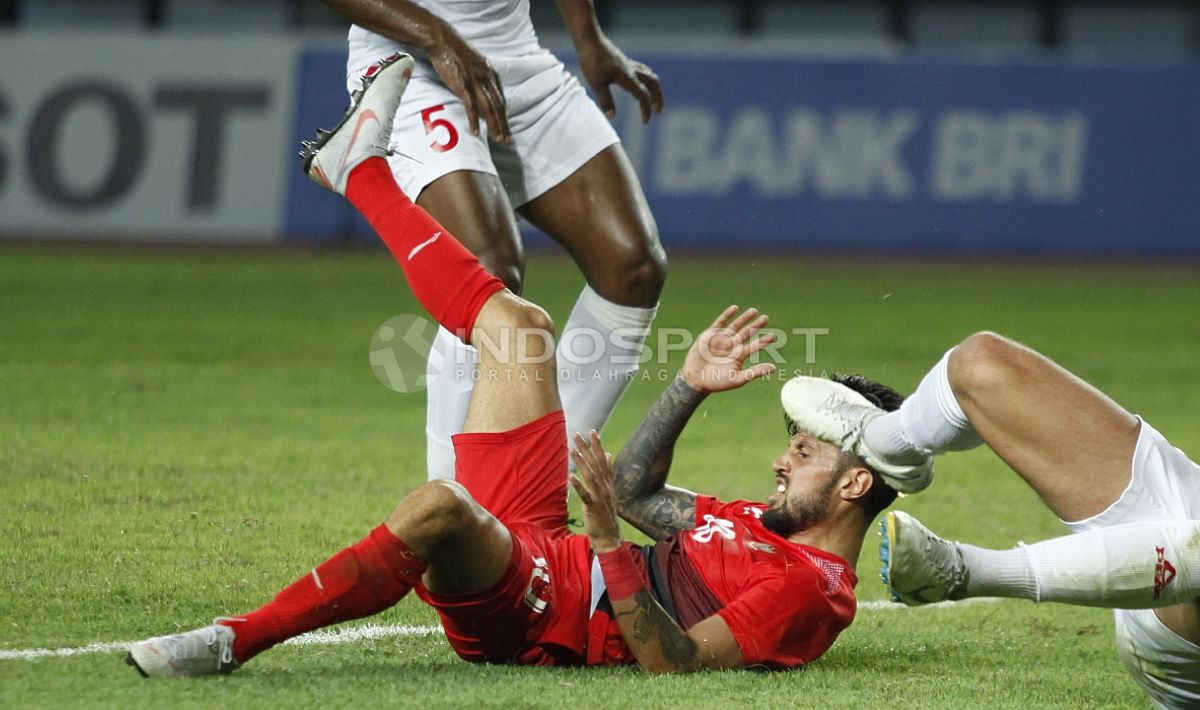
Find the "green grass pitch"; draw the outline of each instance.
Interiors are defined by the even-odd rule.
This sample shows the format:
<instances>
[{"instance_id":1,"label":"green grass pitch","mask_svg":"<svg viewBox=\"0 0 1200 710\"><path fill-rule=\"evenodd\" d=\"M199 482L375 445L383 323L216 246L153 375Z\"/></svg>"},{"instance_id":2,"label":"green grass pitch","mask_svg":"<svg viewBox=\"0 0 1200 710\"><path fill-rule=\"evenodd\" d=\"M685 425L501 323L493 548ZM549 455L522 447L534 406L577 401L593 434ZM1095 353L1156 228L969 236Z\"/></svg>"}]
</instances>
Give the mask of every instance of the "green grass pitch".
<instances>
[{"instance_id":1,"label":"green grass pitch","mask_svg":"<svg viewBox=\"0 0 1200 710\"><path fill-rule=\"evenodd\" d=\"M334 551L359 538L386 515L400 495L423 480L423 396L397 394L378 384L367 361L371 334L389 316L420 312L395 266L383 254L209 254L8 247L0 259L0 651L72 647L170 632L252 608ZM8 707L254 707L260 705L453 708L472 707L1149 707L1114 657L1111 615L1104 611L1010 601L939 609L866 609L827 655L802 673L726 672L687 677L649 677L631 669L549 670L470 666L458 661L440 636L393 637L333 645L280 647L228 677L170 682L144 682L113 652L33 659L0 657L0 705ZM727 303L759 306L782 328L821 328L811 364L799 338L784 351L791 369L864 372L908 392L943 351L974 330L997 329L1047 353L1143 415L1183 450L1200 453L1199 281L1195 270L814 262L797 255L674 260L658 325L700 329ZM711 398L681 439L672 481L721 496L765 497L774 489L769 464L785 441L774 381ZM1061 534L1064 530L992 453L978 451L944 458L932 489L897 503L950 536L1000 547ZM582 283L575 269L561 256L532 255L526 290L562 323ZM605 436L610 447L619 447L663 385L655 375L678 366L679 354L629 390ZM881 600L876 536L869 537L858 567L860 600ZM433 614L412 598L372 621L386 625L435 623Z\"/></svg>"}]
</instances>

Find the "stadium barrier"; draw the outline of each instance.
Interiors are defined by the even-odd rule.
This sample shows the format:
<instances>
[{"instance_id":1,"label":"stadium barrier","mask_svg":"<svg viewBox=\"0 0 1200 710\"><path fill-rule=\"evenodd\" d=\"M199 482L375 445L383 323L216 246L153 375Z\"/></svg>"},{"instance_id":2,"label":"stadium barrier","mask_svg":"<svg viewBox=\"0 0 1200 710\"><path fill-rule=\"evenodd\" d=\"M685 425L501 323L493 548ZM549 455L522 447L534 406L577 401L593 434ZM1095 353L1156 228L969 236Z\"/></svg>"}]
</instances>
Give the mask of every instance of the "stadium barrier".
<instances>
[{"instance_id":1,"label":"stadium barrier","mask_svg":"<svg viewBox=\"0 0 1200 710\"><path fill-rule=\"evenodd\" d=\"M616 125L645 187L666 244L673 247L1142 255L1160 257L1200 255L1200 131L1200 72L1195 64L1129 64L807 57L754 54L638 54L662 76L669 108L644 128L626 100ZM293 148L317 126L331 126L345 104L344 49L279 38L250 41L182 36L16 34L0 40L0 63L39 68L0 83L0 234L36 239L52 236L255 243L286 241L329 244L370 239L364 224L345 203L309 184L297 168Z\"/></svg>"},{"instance_id":2,"label":"stadium barrier","mask_svg":"<svg viewBox=\"0 0 1200 710\"><path fill-rule=\"evenodd\" d=\"M0 65L7 68L0 83L0 233L5 237L138 240L215 243L267 243L279 240L286 203L286 172L293 168L290 128L296 120L297 59L304 53L301 44L283 39L256 41L170 35L10 33L0 36Z\"/></svg>"}]
</instances>

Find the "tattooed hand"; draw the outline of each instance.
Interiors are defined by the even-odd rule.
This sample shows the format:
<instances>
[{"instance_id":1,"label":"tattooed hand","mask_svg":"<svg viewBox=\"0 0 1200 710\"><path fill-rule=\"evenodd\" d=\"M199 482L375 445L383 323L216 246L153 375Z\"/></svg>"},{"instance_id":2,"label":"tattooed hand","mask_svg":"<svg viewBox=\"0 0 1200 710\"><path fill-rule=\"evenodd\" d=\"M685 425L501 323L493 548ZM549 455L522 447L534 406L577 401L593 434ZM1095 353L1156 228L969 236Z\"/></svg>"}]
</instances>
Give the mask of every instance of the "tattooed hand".
<instances>
[{"instance_id":1,"label":"tattooed hand","mask_svg":"<svg viewBox=\"0 0 1200 710\"><path fill-rule=\"evenodd\" d=\"M577 432L574 440L575 446L571 454L579 472L570 476L571 483L583 503L585 528L595 553L602 554L618 549L621 542L611 454L604 451L599 435L593 430L587 440Z\"/></svg>"}]
</instances>

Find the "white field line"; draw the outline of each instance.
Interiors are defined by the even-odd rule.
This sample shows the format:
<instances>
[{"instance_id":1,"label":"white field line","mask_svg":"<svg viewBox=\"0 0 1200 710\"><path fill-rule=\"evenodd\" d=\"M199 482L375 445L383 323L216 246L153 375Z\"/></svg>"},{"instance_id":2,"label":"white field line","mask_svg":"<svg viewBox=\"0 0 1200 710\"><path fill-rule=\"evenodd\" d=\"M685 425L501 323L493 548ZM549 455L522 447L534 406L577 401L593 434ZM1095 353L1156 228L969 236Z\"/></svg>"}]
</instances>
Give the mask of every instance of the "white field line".
<instances>
[{"instance_id":1,"label":"white field line","mask_svg":"<svg viewBox=\"0 0 1200 710\"><path fill-rule=\"evenodd\" d=\"M883 600L876 600L860 601L857 608L861 611L889 611L910 609L915 611L933 609L942 609L981 604L993 604L1003 600L1000 598L988 597L967 598L959 601L950 601L933 603L916 607L908 607L902 603Z\"/></svg>"},{"instance_id":2,"label":"white field line","mask_svg":"<svg viewBox=\"0 0 1200 710\"><path fill-rule=\"evenodd\" d=\"M364 640L373 640L393 637L424 636L441 634L440 626L424 625L364 625L339 629L314 631L289 640L284 645L339 645ZM133 641L93 642L84 646L52 649L43 648L23 649L0 649L0 660L35 660L43 658L62 658L95 653L110 653L124 650L137 642ZM859 609L865 611L892 611L909 609L902 604L880 600L859 602ZM1000 600L991 598L980 598L932 604L916 609L938 609L980 603L993 603Z\"/></svg>"},{"instance_id":3,"label":"white field line","mask_svg":"<svg viewBox=\"0 0 1200 710\"><path fill-rule=\"evenodd\" d=\"M301 635L285 642L286 645L338 645L363 640L370 640L390 637L423 636L441 633L441 628L436 626L393 625L366 625L339 629L317 631ZM53 649L0 649L0 660L31 660L50 657L69 657L77 655L123 651L137 641L94 642L85 646Z\"/></svg>"}]
</instances>

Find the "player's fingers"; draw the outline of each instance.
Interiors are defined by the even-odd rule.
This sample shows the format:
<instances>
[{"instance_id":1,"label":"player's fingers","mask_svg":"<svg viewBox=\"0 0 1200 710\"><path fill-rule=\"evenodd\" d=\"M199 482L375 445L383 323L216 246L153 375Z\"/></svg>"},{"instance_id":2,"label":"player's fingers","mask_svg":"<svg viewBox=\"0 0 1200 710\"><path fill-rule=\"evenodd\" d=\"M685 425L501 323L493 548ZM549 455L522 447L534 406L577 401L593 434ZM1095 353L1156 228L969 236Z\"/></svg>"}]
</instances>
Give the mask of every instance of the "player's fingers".
<instances>
[{"instance_id":1,"label":"player's fingers","mask_svg":"<svg viewBox=\"0 0 1200 710\"><path fill-rule=\"evenodd\" d=\"M739 307L736 305L730 305L724 309L721 313L713 322L710 327L713 328L718 328L723 326L734 313L736 313Z\"/></svg>"},{"instance_id":2,"label":"player's fingers","mask_svg":"<svg viewBox=\"0 0 1200 710\"><path fill-rule=\"evenodd\" d=\"M736 317L727 327L734 333L740 336L741 331L758 315L758 309L751 307Z\"/></svg>"},{"instance_id":3,"label":"player's fingers","mask_svg":"<svg viewBox=\"0 0 1200 710\"><path fill-rule=\"evenodd\" d=\"M477 84L474 88L474 99L481 117L486 127L486 135L490 135L494 137L498 137L499 130L497 113L493 98L490 94L486 82Z\"/></svg>"},{"instance_id":4,"label":"player's fingers","mask_svg":"<svg viewBox=\"0 0 1200 710\"><path fill-rule=\"evenodd\" d=\"M569 474L569 481L579 497L582 504L586 507L590 507L592 504L591 494L578 476L574 474Z\"/></svg>"},{"instance_id":5,"label":"player's fingers","mask_svg":"<svg viewBox=\"0 0 1200 710\"><path fill-rule=\"evenodd\" d=\"M578 450L572 450L571 456L576 465L576 470L574 474L580 481L581 485L587 487L589 491L594 491L595 487L595 479L589 462L581 456ZM593 497L589 493L589 500Z\"/></svg>"},{"instance_id":6,"label":"player's fingers","mask_svg":"<svg viewBox=\"0 0 1200 710\"><path fill-rule=\"evenodd\" d=\"M648 124L651 114L651 100L649 92L635 74L618 74L616 82L629 92L638 102L640 107L642 122Z\"/></svg>"},{"instance_id":7,"label":"player's fingers","mask_svg":"<svg viewBox=\"0 0 1200 710\"><path fill-rule=\"evenodd\" d=\"M574 446L572 450L572 454L583 458L584 452L588 446L588 442L580 432L575 432L573 439Z\"/></svg>"},{"instance_id":8,"label":"player's fingers","mask_svg":"<svg viewBox=\"0 0 1200 710\"><path fill-rule=\"evenodd\" d=\"M748 342L767 325L769 319L767 315L762 314L738 331L738 338L743 342Z\"/></svg>"},{"instance_id":9,"label":"player's fingers","mask_svg":"<svg viewBox=\"0 0 1200 710\"><path fill-rule=\"evenodd\" d=\"M759 337L748 341L741 350L741 354L743 358L747 357L755 353L760 351L776 341L777 337L774 333L767 333Z\"/></svg>"},{"instance_id":10,"label":"player's fingers","mask_svg":"<svg viewBox=\"0 0 1200 710\"><path fill-rule=\"evenodd\" d=\"M594 84L592 88L596 96L597 103L607 118L612 119L617 115L613 98L610 88L606 85L600 84Z\"/></svg>"},{"instance_id":11,"label":"player's fingers","mask_svg":"<svg viewBox=\"0 0 1200 710\"><path fill-rule=\"evenodd\" d=\"M592 450L593 460L592 478L596 481L598 486L608 490L612 490L614 486L613 481L613 473L611 463L611 456L599 445L595 445Z\"/></svg>"},{"instance_id":12,"label":"player's fingers","mask_svg":"<svg viewBox=\"0 0 1200 710\"><path fill-rule=\"evenodd\" d=\"M493 71L487 82L483 83L482 88L487 115L486 120L494 138L502 142L507 142L511 140L511 133L508 122L506 99L500 86L498 75Z\"/></svg>"},{"instance_id":13,"label":"player's fingers","mask_svg":"<svg viewBox=\"0 0 1200 710\"><path fill-rule=\"evenodd\" d=\"M576 447L580 452L581 457L587 460L589 464L590 481L595 485L597 481L607 475L605 468L605 452L598 433L595 429L592 429L585 440L582 434L576 433Z\"/></svg>"},{"instance_id":14,"label":"player's fingers","mask_svg":"<svg viewBox=\"0 0 1200 710\"><path fill-rule=\"evenodd\" d=\"M595 469L595 456L591 449L591 444L582 434L577 432L574 438L574 445L573 454L576 458L577 462L581 462L586 467L589 475L593 473Z\"/></svg>"},{"instance_id":15,"label":"player's fingers","mask_svg":"<svg viewBox=\"0 0 1200 710\"><path fill-rule=\"evenodd\" d=\"M743 365L751 358L775 342L776 338L774 334L766 334L760 338L756 338L747 343L739 349L736 357L739 365Z\"/></svg>"},{"instance_id":16,"label":"player's fingers","mask_svg":"<svg viewBox=\"0 0 1200 710\"><path fill-rule=\"evenodd\" d=\"M468 130L473 135L478 135L478 127L480 116L477 102L472 84L468 81L460 97L467 115Z\"/></svg>"},{"instance_id":17,"label":"player's fingers","mask_svg":"<svg viewBox=\"0 0 1200 710\"><path fill-rule=\"evenodd\" d=\"M589 444L594 455L596 455L598 460L605 454L604 448L598 432L594 429L590 431L589 440Z\"/></svg>"},{"instance_id":18,"label":"player's fingers","mask_svg":"<svg viewBox=\"0 0 1200 710\"><path fill-rule=\"evenodd\" d=\"M661 113L665 103L660 80L657 74L644 64L636 63L636 74L649 93L652 107L656 113Z\"/></svg>"}]
</instances>

